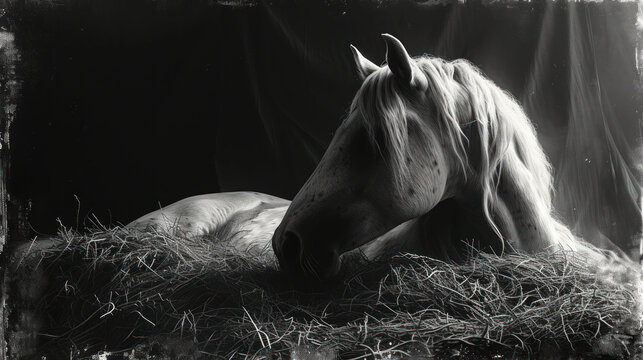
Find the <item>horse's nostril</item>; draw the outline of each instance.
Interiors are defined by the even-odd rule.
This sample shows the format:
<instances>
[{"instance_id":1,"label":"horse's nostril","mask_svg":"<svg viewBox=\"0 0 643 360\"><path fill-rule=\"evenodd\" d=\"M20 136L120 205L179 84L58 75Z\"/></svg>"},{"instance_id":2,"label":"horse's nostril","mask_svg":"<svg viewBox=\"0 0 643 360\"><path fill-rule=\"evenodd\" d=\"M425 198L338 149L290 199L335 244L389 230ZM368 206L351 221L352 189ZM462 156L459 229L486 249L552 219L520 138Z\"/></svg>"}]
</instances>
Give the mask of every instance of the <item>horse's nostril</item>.
<instances>
[{"instance_id":1,"label":"horse's nostril","mask_svg":"<svg viewBox=\"0 0 643 360\"><path fill-rule=\"evenodd\" d=\"M291 231L287 231L283 236L282 248L281 251L286 262L298 264L302 251L301 240L297 234Z\"/></svg>"}]
</instances>

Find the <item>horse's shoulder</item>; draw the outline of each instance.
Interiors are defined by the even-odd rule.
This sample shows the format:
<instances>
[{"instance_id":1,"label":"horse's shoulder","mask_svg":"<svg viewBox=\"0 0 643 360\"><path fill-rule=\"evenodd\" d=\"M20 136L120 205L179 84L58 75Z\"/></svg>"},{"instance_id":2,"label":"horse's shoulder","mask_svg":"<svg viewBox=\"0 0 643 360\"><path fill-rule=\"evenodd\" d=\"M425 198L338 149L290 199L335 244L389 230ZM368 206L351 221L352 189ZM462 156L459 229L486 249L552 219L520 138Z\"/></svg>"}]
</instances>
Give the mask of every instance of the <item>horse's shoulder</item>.
<instances>
[{"instance_id":1,"label":"horse's shoulder","mask_svg":"<svg viewBox=\"0 0 643 360\"><path fill-rule=\"evenodd\" d=\"M267 233L271 236L275 229L281 221L291 201L264 194L258 193L252 194L252 202L247 203L248 207L240 208L229 216L227 223L227 227L231 225L244 231L244 236L253 237L257 234L262 234Z\"/></svg>"},{"instance_id":2,"label":"horse's shoulder","mask_svg":"<svg viewBox=\"0 0 643 360\"><path fill-rule=\"evenodd\" d=\"M269 243L276 228L277 228L284 216L288 207L287 205L272 207L259 207L249 210L238 212L231 217L225 226L235 230L235 238L239 243L248 245L260 243L265 245Z\"/></svg>"}]
</instances>

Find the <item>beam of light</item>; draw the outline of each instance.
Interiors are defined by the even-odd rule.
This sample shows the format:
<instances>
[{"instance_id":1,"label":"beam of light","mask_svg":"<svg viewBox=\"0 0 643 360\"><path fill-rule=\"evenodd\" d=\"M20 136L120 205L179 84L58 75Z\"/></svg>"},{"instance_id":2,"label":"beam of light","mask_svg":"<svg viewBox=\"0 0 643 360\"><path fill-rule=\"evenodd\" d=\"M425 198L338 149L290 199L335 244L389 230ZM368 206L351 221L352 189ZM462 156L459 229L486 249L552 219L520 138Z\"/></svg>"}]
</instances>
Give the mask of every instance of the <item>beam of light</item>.
<instances>
[{"instance_id":1,"label":"beam of light","mask_svg":"<svg viewBox=\"0 0 643 360\"><path fill-rule=\"evenodd\" d=\"M605 30L601 35L605 37L599 41L595 38L590 7L585 4L569 4L568 20L569 32L569 88L568 129L557 172L557 208L562 212L578 234L600 247L610 247L614 244L630 253L634 257L634 249L638 250L641 233L641 209L639 201L641 194L640 174L636 174L636 146L623 130L632 126L627 123L632 118L620 118L613 99L605 89L611 81L619 81L605 76L615 74L614 70L605 67L614 63L607 52L597 57L597 43L604 47L609 42L610 52L620 59L628 58L626 54L620 54L624 47L618 41L610 42L609 26L617 26L616 19L605 16ZM633 77L636 64L633 60L631 66Z\"/></svg>"}]
</instances>

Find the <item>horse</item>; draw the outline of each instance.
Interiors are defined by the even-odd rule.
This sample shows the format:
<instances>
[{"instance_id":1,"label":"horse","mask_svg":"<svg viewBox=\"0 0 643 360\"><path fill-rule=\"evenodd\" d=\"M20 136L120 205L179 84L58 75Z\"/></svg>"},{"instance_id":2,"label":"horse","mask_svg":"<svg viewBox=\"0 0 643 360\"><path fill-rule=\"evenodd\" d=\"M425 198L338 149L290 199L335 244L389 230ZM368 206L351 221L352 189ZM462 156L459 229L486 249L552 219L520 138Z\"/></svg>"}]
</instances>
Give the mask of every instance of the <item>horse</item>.
<instances>
[{"instance_id":1,"label":"horse","mask_svg":"<svg viewBox=\"0 0 643 360\"><path fill-rule=\"evenodd\" d=\"M273 250L282 268L290 273L323 280L331 278L339 272L341 255L372 242L371 253L377 253L377 247L384 245L379 237L396 228L399 234L393 240L406 242L404 246L427 255L456 260L461 258L469 243L501 254L506 251L536 252L553 249L571 250L597 260L601 254L579 239L559 220L552 205L552 170L547 158L537 139L534 127L517 101L484 75L476 66L463 59L451 61L425 55L412 58L399 40L388 34L382 34L386 47L386 65L379 66L364 57L356 47L351 47L358 74L363 82L352 102L347 116L338 129L314 172L293 199L272 239Z\"/></svg>"},{"instance_id":2,"label":"horse","mask_svg":"<svg viewBox=\"0 0 643 360\"><path fill-rule=\"evenodd\" d=\"M388 34L382 34L386 47L386 65L379 66L368 60L351 44L351 48L358 75L363 82L352 102L348 115L338 129L317 167L292 201L256 192L218 193L187 198L139 218L126 226L135 229L155 228L164 231L178 231L189 236L207 236L229 242L236 250L276 257L282 270L293 275L326 280L338 274L343 256L357 251L368 260L396 251L412 252L442 259L458 261L465 258L470 245L501 254L506 251L536 252L551 249L572 250L597 259L599 254L574 236L557 217L552 206L552 177L550 165L537 139L535 129L516 100L483 75L477 67L465 60L448 61L430 56L411 57L399 40Z\"/></svg>"}]
</instances>

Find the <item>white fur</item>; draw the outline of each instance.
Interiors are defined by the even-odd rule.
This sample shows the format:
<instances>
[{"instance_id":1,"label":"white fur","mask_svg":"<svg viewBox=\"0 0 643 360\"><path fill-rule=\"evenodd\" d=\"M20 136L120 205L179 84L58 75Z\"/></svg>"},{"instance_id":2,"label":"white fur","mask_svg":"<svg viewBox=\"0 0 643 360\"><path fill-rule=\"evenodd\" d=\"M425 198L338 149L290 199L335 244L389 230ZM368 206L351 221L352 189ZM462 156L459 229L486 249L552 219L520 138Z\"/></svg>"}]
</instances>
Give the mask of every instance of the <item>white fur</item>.
<instances>
[{"instance_id":1,"label":"white fur","mask_svg":"<svg viewBox=\"0 0 643 360\"><path fill-rule=\"evenodd\" d=\"M145 215L130 223L127 227L140 230L152 229L168 233L179 233L184 236L193 237L203 236L211 238L215 241L228 241L231 247L241 251L252 251L258 253L271 253L270 242L272 235L285 213L290 201L273 196L255 192L228 192L194 196L179 201Z\"/></svg>"}]
</instances>

